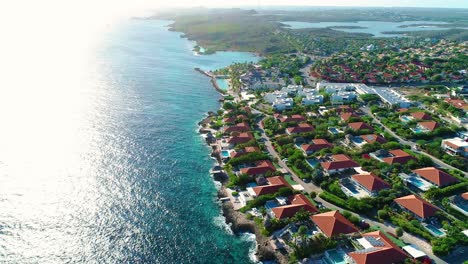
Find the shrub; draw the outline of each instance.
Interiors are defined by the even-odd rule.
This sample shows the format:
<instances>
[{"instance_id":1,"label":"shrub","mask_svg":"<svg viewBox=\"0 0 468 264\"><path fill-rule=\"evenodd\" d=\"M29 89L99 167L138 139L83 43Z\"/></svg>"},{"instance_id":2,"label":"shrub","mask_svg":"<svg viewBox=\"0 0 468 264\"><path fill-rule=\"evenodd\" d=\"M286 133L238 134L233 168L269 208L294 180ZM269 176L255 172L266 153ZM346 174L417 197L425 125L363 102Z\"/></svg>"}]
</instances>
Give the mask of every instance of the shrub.
<instances>
[{"instance_id":1,"label":"shrub","mask_svg":"<svg viewBox=\"0 0 468 264\"><path fill-rule=\"evenodd\" d=\"M400 227L399 226L396 230L396 234L399 238L400 237L403 235L403 229Z\"/></svg>"}]
</instances>

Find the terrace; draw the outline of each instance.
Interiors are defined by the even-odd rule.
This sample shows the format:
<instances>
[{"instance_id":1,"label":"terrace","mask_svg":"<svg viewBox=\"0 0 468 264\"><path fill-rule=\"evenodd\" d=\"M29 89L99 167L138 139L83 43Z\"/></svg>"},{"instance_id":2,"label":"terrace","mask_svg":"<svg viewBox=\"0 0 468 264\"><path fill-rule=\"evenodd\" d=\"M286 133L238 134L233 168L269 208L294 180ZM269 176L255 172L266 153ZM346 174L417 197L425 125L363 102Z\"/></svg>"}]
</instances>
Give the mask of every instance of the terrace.
<instances>
[{"instance_id":1,"label":"terrace","mask_svg":"<svg viewBox=\"0 0 468 264\"><path fill-rule=\"evenodd\" d=\"M341 188L344 193L348 196L354 197L358 199L364 198L370 196L369 192L364 189L355 182L346 178L345 178L340 181Z\"/></svg>"}]
</instances>

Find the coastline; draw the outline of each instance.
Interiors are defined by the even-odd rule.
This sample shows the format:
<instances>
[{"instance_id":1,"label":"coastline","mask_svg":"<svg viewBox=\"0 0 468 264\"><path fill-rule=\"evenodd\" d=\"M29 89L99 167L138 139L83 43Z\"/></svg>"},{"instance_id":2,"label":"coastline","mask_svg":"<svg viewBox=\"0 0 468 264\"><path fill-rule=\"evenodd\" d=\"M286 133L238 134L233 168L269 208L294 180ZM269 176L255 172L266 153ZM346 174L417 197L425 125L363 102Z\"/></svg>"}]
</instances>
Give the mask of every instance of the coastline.
<instances>
[{"instance_id":1,"label":"coastline","mask_svg":"<svg viewBox=\"0 0 468 264\"><path fill-rule=\"evenodd\" d=\"M230 227L234 234L237 235L248 232L255 235L256 244L256 251L255 255L259 262L267 261L277 263L287 263L287 259L285 255L277 254L270 245L270 238L261 234L260 230L254 221L246 218L245 214L242 213L235 210L232 203L229 198L228 192L225 185L228 183L228 176L224 173L213 173L213 180L221 182L221 186L217 194L218 200L221 201L221 208L226 222ZM211 156L220 164L222 164L221 154L210 144L210 139L211 129L207 129L206 127L209 123L211 118L214 114L213 112L208 112L206 117L204 118L198 123L200 135L208 135L205 139L206 144L211 148ZM224 96L227 92L220 89L216 82L216 77L204 71L199 68L195 68L196 71L210 78L213 88Z\"/></svg>"},{"instance_id":2,"label":"coastline","mask_svg":"<svg viewBox=\"0 0 468 264\"><path fill-rule=\"evenodd\" d=\"M208 73L209 72L204 71L201 69L197 67L196 66L195 71L196 71L210 78L210 81L212 85L215 89L215 90L223 95L225 95L227 93L226 91L221 89L218 85L216 81L216 76Z\"/></svg>"}]
</instances>

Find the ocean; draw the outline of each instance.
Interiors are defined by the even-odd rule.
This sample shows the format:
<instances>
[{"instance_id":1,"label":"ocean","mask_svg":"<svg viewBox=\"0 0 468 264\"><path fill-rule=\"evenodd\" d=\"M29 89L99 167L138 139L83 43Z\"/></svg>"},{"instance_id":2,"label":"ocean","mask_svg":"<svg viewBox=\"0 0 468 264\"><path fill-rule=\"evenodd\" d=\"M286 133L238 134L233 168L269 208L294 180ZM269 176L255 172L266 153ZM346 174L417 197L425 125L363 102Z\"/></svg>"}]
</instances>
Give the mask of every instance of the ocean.
<instances>
[{"instance_id":1,"label":"ocean","mask_svg":"<svg viewBox=\"0 0 468 264\"><path fill-rule=\"evenodd\" d=\"M251 263L254 241L250 235L234 236L224 222L216 196L216 186L208 172L213 164L209 150L197 132L197 124L208 111L217 111L219 95L211 86L208 78L195 71L195 67L214 69L226 66L234 62L257 61L257 57L250 53L222 52L205 56L195 56L191 50L194 43L180 37L180 33L167 31L168 21L144 20L129 20L106 34L89 65L89 78L80 85L88 87L78 93L83 103L62 121L46 116L41 130L46 136L53 129L61 127L59 137L45 137L39 148L32 146L30 150L14 154L14 147L0 150L0 263ZM74 98L54 98L70 108L74 108ZM24 138L11 138L19 141Z\"/></svg>"}]
</instances>

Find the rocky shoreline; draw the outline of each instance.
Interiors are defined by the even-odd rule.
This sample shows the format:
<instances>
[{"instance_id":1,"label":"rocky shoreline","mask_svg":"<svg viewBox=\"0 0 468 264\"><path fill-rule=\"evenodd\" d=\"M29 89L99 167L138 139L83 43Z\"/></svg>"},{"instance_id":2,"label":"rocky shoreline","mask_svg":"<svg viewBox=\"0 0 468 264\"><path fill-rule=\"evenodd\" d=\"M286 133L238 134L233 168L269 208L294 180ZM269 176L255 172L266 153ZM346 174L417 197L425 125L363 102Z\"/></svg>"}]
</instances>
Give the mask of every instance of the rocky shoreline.
<instances>
[{"instance_id":1,"label":"rocky shoreline","mask_svg":"<svg viewBox=\"0 0 468 264\"><path fill-rule=\"evenodd\" d=\"M270 244L270 238L261 234L260 230L253 220L247 219L245 214L234 210L232 203L227 198L229 197L225 186L228 182L228 177L224 174L214 174L213 176L214 180L221 182L222 186L218 192L218 198L222 203L222 211L227 223L235 235L246 232L255 234L257 246L255 255L259 261L273 261L277 263L287 263L287 257L279 253L275 252ZM199 133L208 135L205 139L207 144L210 146L210 138L212 137L211 130L207 128L214 113L212 112L208 112L206 117L198 123L199 127ZM220 92L215 80L212 79L216 78L212 76L200 69L196 68L197 71L211 78L213 86L218 92ZM211 156L217 160L219 165L221 162L221 156L213 146Z\"/></svg>"}]
</instances>

